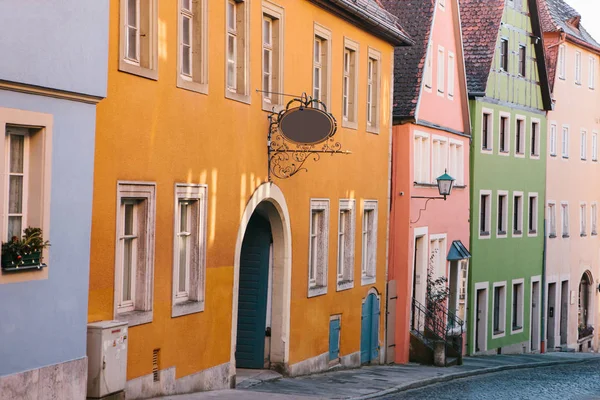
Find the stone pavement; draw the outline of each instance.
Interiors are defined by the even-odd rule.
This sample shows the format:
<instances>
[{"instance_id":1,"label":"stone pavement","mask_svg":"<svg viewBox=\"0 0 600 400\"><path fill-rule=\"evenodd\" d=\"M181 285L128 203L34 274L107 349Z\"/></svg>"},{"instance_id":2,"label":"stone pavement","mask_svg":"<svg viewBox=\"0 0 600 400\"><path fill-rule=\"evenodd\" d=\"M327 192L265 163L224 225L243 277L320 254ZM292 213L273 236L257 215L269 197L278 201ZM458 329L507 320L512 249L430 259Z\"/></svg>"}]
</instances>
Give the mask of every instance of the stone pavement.
<instances>
[{"instance_id":1,"label":"stone pavement","mask_svg":"<svg viewBox=\"0 0 600 400\"><path fill-rule=\"evenodd\" d=\"M276 379L272 374L266 374L266 382L260 379L261 373L249 377L248 371L243 374L245 378L250 380L239 384L245 389L228 390L164 397L163 400L193 400L216 399L231 400L322 399L370 399L405 390L426 386L432 384L465 377L511 369L538 367L581 362L598 359L599 355L591 353L546 353L548 354L507 355L472 357L465 357L463 365L444 368L422 366L417 364L370 366L349 370L338 370L304 377Z\"/></svg>"}]
</instances>

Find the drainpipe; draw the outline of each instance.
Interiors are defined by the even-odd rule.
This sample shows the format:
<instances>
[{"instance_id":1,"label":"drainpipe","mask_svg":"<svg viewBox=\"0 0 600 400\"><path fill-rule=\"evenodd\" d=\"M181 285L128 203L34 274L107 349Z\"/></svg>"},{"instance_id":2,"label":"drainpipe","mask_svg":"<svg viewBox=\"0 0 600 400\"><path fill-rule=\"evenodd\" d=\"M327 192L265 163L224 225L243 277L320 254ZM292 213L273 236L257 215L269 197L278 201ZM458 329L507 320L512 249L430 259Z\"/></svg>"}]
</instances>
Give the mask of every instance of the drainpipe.
<instances>
[{"instance_id":1,"label":"drainpipe","mask_svg":"<svg viewBox=\"0 0 600 400\"><path fill-rule=\"evenodd\" d=\"M541 326L540 331L541 339L540 352L545 354L546 350L545 347L546 343L545 338L545 300L546 276L546 256L547 246L546 223L546 219L544 219L544 234L542 268L542 273L541 296L540 312L541 318Z\"/></svg>"}]
</instances>

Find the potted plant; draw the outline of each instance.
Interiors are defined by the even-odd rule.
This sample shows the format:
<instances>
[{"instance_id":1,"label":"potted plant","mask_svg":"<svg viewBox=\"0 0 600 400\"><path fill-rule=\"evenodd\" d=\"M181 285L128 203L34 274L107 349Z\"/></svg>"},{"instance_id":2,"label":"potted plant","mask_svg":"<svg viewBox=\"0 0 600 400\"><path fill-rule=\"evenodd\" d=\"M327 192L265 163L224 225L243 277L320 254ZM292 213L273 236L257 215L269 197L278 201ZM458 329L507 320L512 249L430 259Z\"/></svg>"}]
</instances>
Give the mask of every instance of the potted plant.
<instances>
[{"instance_id":1,"label":"potted plant","mask_svg":"<svg viewBox=\"0 0 600 400\"><path fill-rule=\"evenodd\" d=\"M5 271L12 271L34 269L40 269L46 265L43 262L43 249L51 245L48 241L44 241L41 228L28 227L24 230L24 234L21 239L14 235L9 242L2 243L1 267Z\"/></svg>"},{"instance_id":2,"label":"potted plant","mask_svg":"<svg viewBox=\"0 0 600 400\"><path fill-rule=\"evenodd\" d=\"M578 328L579 338L580 339L593 335L594 327L590 325L580 324Z\"/></svg>"}]
</instances>

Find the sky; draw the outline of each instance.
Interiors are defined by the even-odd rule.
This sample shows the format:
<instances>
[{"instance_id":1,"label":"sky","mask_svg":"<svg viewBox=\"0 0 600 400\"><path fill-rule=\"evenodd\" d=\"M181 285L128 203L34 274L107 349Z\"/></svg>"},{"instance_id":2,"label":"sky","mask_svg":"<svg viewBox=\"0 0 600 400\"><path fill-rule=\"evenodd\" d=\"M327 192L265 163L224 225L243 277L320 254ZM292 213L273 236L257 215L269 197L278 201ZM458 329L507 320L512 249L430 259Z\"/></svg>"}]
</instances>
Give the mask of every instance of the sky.
<instances>
[{"instance_id":1,"label":"sky","mask_svg":"<svg viewBox=\"0 0 600 400\"><path fill-rule=\"evenodd\" d=\"M596 41L600 41L600 0L566 0L566 2L579 12L582 16L581 22L587 31L593 36Z\"/></svg>"}]
</instances>

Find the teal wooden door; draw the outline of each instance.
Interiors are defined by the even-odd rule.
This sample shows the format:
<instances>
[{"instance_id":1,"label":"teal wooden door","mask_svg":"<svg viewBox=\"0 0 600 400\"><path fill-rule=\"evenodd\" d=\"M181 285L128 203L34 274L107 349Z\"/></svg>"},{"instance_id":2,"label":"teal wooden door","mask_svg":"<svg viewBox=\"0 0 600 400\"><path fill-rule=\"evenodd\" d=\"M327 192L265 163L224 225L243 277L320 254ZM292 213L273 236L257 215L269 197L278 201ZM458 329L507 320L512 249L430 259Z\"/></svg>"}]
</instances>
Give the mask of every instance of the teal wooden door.
<instances>
[{"instance_id":1,"label":"teal wooden door","mask_svg":"<svg viewBox=\"0 0 600 400\"><path fill-rule=\"evenodd\" d=\"M340 321L341 320L337 319L330 320L329 343L329 360L335 360L339 358L340 341Z\"/></svg>"},{"instance_id":2,"label":"teal wooden door","mask_svg":"<svg viewBox=\"0 0 600 400\"><path fill-rule=\"evenodd\" d=\"M380 312L379 305L379 301L375 295L371 293L367 297L362 306L361 329L361 363L367 363L377 358L379 347L378 341L379 319Z\"/></svg>"},{"instance_id":3,"label":"teal wooden door","mask_svg":"<svg viewBox=\"0 0 600 400\"><path fill-rule=\"evenodd\" d=\"M236 357L236 365L240 368L256 368L260 369L264 367L264 355L269 264L269 257L271 238L270 222L257 214L254 214L249 221L243 241L240 260L238 310Z\"/></svg>"}]
</instances>

